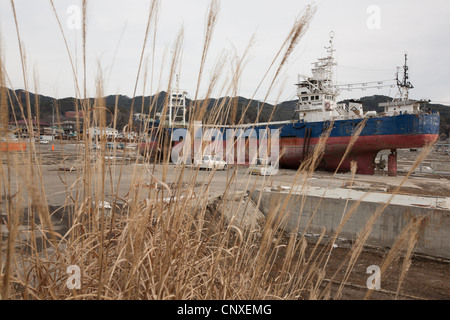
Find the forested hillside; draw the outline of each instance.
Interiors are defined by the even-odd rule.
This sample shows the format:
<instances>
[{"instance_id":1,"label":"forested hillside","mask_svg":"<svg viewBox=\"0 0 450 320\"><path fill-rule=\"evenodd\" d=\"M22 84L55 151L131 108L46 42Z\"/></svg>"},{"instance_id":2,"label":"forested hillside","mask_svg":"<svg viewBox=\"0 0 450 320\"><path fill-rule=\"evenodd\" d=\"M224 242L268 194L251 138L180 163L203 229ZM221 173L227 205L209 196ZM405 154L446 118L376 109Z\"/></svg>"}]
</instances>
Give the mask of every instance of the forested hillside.
<instances>
[{"instance_id":1,"label":"forested hillside","mask_svg":"<svg viewBox=\"0 0 450 320\"><path fill-rule=\"evenodd\" d=\"M206 101L192 101L187 99L188 113L193 110L192 105L201 108L206 102L206 113L203 119L207 119L209 112L213 111L222 110L222 123L231 124L233 120L232 114L235 113L235 123L239 120L246 109L243 121L245 123L253 123L257 117L257 111L260 110L260 115L258 120L261 122L287 120L293 119L296 104L296 100L282 102L276 106L258 101L252 101L243 97L223 97L218 99L209 99ZM18 101L25 107L29 98L32 116L47 121L51 120L53 110L57 116L64 116L65 112L76 110L76 105L80 106L80 101L71 97L60 99L56 99L47 96L30 93L28 99L23 90L17 90L13 91L8 89L8 93L14 107L14 111L9 114L10 121L14 121L14 119L21 119L27 115L27 110L21 110ZM133 107L133 113L143 113L148 114L151 106L153 116L158 112L162 111L166 97L166 92L163 91L155 95L143 97L138 95L134 100L130 97L122 95L105 97L106 105L109 115L113 115L116 104L118 113L118 128L123 127L127 123L132 105ZM442 140L450 136L450 106L438 104L429 104L424 107L440 112L441 118L441 122L440 131ZM360 99L363 105L365 111L373 111L382 112L382 110L377 104L391 100L391 98L381 95L365 96ZM94 105L95 99L91 98L91 105ZM37 104L40 108L35 108Z\"/></svg>"}]
</instances>

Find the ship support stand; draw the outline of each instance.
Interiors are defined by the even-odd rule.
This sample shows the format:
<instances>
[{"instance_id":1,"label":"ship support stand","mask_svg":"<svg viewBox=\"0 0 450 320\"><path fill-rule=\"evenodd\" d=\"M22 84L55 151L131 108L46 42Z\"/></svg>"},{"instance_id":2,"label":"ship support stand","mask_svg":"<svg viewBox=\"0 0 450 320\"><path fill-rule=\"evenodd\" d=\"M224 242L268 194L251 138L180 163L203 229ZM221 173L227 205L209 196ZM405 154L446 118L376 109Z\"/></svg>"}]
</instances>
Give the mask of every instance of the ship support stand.
<instances>
[{"instance_id":1,"label":"ship support stand","mask_svg":"<svg viewBox=\"0 0 450 320\"><path fill-rule=\"evenodd\" d=\"M393 176L393 177L397 176L397 150L395 149L391 149L391 153L388 157L388 176Z\"/></svg>"}]
</instances>

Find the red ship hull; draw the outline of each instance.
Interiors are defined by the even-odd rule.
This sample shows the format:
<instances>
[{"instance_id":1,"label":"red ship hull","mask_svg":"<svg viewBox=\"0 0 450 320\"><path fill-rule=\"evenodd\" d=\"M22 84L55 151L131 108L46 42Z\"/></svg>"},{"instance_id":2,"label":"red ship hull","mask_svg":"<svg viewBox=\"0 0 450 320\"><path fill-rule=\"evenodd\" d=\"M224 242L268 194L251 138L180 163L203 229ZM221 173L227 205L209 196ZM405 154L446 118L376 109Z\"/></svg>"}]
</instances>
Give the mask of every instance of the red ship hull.
<instances>
[{"instance_id":1,"label":"red ship hull","mask_svg":"<svg viewBox=\"0 0 450 320\"><path fill-rule=\"evenodd\" d=\"M357 161L357 173L370 175L374 173L376 156L381 150L392 149L420 148L428 144L434 143L438 138L438 134L421 134L419 135L384 135L360 136L356 141L344 160L342 159L346 152L352 137L329 137L325 143L325 147L323 157L317 168L334 171L349 171L351 167L351 161ZM309 143L309 147L305 154L303 151L304 138L281 138L281 152L280 165L281 167L297 169L306 157L313 154L315 148L319 142L319 138L312 138Z\"/></svg>"}]
</instances>

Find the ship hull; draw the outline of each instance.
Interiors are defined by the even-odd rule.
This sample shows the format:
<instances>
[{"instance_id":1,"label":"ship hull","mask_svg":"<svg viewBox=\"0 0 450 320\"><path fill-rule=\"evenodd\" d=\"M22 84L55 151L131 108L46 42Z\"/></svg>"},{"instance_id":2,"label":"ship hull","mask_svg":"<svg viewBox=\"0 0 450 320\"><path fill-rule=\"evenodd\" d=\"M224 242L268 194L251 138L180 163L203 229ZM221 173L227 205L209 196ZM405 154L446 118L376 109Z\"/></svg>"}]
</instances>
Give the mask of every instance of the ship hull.
<instances>
[{"instance_id":1,"label":"ship hull","mask_svg":"<svg viewBox=\"0 0 450 320\"><path fill-rule=\"evenodd\" d=\"M329 137L325 142L323 155L320 162L317 164L317 168L332 171L350 171L352 161L356 161L357 165L357 173L362 174L374 174L375 166L375 159L378 153L383 150L396 149L419 148L435 142L438 138L438 134L414 134L408 135L384 135L360 136L355 142L351 148L349 148L351 137ZM286 168L297 169L306 158L312 155L319 142L319 138L311 139L309 149L305 153L302 146L305 144L305 139L301 138L294 139L290 138L285 139L281 138L281 150L280 166ZM347 149L350 149L344 159Z\"/></svg>"},{"instance_id":2,"label":"ship hull","mask_svg":"<svg viewBox=\"0 0 450 320\"><path fill-rule=\"evenodd\" d=\"M138 147L139 153L147 159L153 159L159 155L161 148L160 144L159 144L158 140L153 138L152 141L150 138L148 141L141 143L138 144Z\"/></svg>"},{"instance_id":3,"label":"ship hull","mask_svg":"<svg viewBox=\"0 0 450 320\"><path fill-rule=\"evenodd\" d=\"M329 121L317 122L304 122L300 121L287 123L282 125L255 126L256 132L267 127L280 130L280 157L279 164L281 168L297 169L307 158L313 155L318 145L322 143L319 161L315 164L315 168L331 171L350 171L352 161L356 162L356 173L361 174L373 175L375 170L375 160L378 153L383 150L393 150L400 149L421 148L437 141L439 132L440 117L438 113L424 114L406 114L394 116L378 117L373 117L365 119L358 119L338 120L333 123ZM359 136L355 136L362 125ZM245 161L249 160L248 154ZM351 140L354 135L356 139Z\"/></svg>"},{"instance_id":4,"label":"ship hull","mask_svg":"<svg viewBox=\"0 0 450 320\"><path fill-rule=\"evenodd\" d=\"M433 143L438 139L439 129L439 114L422 114L420 115L402 115L391 117L380 117L368 118L360 134L350 147L351 140L362 120L342 120L334 122L333 127L327 139L322 141L324 149L321 160L316 166L320 169L335 171L349 171L351 167L351 162L356 161L358 174L374 174L376 155L383 150L390 150L416 148L420 148ZM281 128L280 139L281 151L280 166L287 168L298 168L304 160L313 153L319 143L320 136L325 135L325 129L331 124L328 122L306 123L304 128L297 129L299 124L289 125ZM305 131L309 128L311 131L310 138Z\"/></svg>"},{"instance_id":5,"label":"ship hull","mask_svg":"<svg viewBox=\"0 0 450 320\"><path fill-rule=\"evenodd\" d=\"M375 117L365 119L356 119L316 122L288 121L281 123L257 124L250 126L243 126L239 128L246 132L245 136L250 136L249 131L253 130L260 145L259 137L265 129L279 130L279 164L281 168L298 169L307 158L313 155L317 147L322 143L323 150L318 161L314 164L315 168L332 171L350 171L352 161L357 163L357 173L371 175L375 170L375 160L378 153L383 150L390 150L416 148L420 148L433 143L438 139L440 117L438 113L431 114L407 114L395 116ZM176 146L179 141L174 141L170 144L162 143L152 140L140 147L153 153L157 150L165 150L164 145ZM222 133L223 139L227 138L226 130L235 130L236 128L222 126L218 128ZM249 155L249 145L245 149L245 164L249 164L250 159L256 155ZM166 140L170 137L173 129L167 128L164 135ZM227 150L227 141L223 140L223 151ZM234 163L238 163L237 153L235 149L235 156ZM355 136L361 126L363 126L359 136ZM191 152L195 149L192 145ZM269 145L268 150L272 149Z\"/></svg>"}]
</instances>

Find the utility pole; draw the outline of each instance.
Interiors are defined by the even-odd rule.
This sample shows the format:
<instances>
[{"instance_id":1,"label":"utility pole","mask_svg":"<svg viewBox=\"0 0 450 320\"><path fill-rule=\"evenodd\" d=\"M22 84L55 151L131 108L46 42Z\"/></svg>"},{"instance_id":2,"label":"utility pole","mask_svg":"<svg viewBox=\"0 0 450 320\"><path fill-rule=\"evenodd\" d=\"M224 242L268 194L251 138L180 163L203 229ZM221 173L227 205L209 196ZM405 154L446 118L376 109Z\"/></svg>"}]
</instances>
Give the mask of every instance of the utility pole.
<instances>
[{"instance_id":1,"label":"utility pole","mask_svg":"<svg viewBox=\"0 0 450 320\"><path fill-rule=\"evenodd\" d=\"M52 144L54 140L54 100L52 100Z\"/></svg>"}]
</instances>

